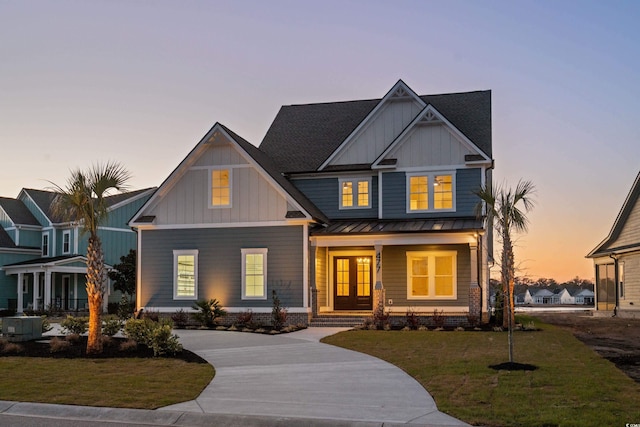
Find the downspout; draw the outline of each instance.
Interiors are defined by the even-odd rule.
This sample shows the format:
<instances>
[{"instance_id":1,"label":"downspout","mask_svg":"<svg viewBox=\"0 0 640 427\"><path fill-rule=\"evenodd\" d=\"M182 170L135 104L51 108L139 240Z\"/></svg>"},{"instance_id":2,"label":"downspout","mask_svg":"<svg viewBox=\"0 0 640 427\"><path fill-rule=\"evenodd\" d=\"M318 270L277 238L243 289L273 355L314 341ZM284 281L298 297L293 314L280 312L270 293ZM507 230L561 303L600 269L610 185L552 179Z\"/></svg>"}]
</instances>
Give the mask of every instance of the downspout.
<instances>
[{"instance_id":1,"label":"downspout","mask_svg":"<svg viewBox=\"0 0 640 427\"><path fill-rule=\"evenodd\" d=\"M618 259L616 254L615 253L613 254L609 254L609 257L614 260L614 272L615 294L615 304L613 317L617 317L617 310L619 306L619 290L618 263Z\"/></svg>"}]
</instances>

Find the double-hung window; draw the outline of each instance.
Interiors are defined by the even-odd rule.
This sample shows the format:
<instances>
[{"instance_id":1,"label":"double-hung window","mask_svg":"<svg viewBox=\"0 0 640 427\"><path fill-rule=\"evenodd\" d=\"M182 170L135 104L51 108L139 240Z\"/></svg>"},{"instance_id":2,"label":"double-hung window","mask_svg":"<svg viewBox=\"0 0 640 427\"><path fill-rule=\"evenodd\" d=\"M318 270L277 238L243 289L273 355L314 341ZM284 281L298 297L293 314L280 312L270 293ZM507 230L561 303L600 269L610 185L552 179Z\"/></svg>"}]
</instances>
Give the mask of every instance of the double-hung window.
<instances>
[{"instance_id":1,"label":"double-hung window","mask_svg":"<svg viewBox=\"0 0 640 427\"><path fill-rule=\"evenodd\" d=\"M455 211L455 174L452 172L426 172L424 173L413 173L407 174L407 213L420 212Z\"/></svg>"},{"instance_id":2,"label":"double-hung window","mask_svg":"<svg viewBox=\"0 0 640 427\"><path fill-rule=\"evenodd\" d=\"M198 280L198 250L173 250L174 262L174 299L182 299L197 300Z\"/></svg>"},{"instance_id":3,"label":"double-hung window","mask_svg":"<svg viewBox=\"0 0 640 427\"><path fill-rule=\"evenodd\" d=\"M267 248L252 248L250 249L241 249L242 263L242 299L261 299L263 300L267 298L267 291L266 287L267 281Z\"/></svg>"},{"instance_id":4,"label":"double-hung window","mask_svg":"<svg viewBox=\"0 0 640 427\"><path fill-rule=\"evenodd\" d=\"M65 230L63 231L62 240L62 253L65 254L69 254L71 251L71 234L70 230Z\"/></svg>"},{"instance_id":5,"label":"double-hung window","mask_svg":"<svg viewBox=\"0 0 640 427\"><path fill-rule=\"evenodd\" d=\"M210 175L210 207L215 208L220 208L231 207L231 196L232 180L231 169L212 169Z\"/></svg>"},{"instance_id":6,"label":"double-hung window","mask_svg":"<svg viewBox=\"0 0 640 427\"><path fill-rule=\"evenodd\" d=\"M407 295L408 299L455 299L457 296L457 282L456 265L457 259L455 251L444 251L440 252L407 252Z\"/></svg>"},{"instance_id":7,"label":"double-hung window","mask_svg":"<svg viewBox=\"0 0 640 427\"><path fill-rule=\"evenodd\" d=\"M344 179L339 179L340 209L346 209L369 208L371 205L371 178L342 178Z\"/></svg>"}]
</instances>

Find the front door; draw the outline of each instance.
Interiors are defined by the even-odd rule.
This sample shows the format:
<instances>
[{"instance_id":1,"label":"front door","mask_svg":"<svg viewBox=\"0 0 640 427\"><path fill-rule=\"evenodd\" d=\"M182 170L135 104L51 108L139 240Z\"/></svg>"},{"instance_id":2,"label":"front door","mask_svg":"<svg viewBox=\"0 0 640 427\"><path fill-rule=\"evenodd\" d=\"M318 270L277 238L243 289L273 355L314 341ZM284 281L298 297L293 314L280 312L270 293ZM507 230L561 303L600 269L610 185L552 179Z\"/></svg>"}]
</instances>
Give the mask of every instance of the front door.
<instances>
[{"instance_id":1,"label":"front door","mask_svg":"<svg viewBox=\"0 0 640 427\"><path fill-rule=\"evenodd\" d=\"M333 271L334 291L334 310L372 310L372 256L366 256L362 257L354 256L336 256L334 259Z\"/></svg>"}]
</instances>

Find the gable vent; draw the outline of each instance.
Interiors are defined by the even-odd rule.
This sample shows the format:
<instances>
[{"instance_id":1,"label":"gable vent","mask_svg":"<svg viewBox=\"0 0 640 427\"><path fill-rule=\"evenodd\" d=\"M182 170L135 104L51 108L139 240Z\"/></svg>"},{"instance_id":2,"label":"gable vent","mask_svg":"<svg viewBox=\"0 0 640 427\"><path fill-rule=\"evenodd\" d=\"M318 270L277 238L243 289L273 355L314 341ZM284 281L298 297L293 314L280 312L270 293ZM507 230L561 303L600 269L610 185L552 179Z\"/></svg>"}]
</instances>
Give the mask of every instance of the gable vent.
<instances>
[{"instance_id":1,"label":"gable vent","mask_svg":"<svg viewBox=\"0 0 640 427\"><path fill-rule=\"evenodd\" d=\"M420 121L419 120L418 124L423 125L427 125L438 124L443 123L433 111L427 111Z\"/></svg>"}]
</instances>

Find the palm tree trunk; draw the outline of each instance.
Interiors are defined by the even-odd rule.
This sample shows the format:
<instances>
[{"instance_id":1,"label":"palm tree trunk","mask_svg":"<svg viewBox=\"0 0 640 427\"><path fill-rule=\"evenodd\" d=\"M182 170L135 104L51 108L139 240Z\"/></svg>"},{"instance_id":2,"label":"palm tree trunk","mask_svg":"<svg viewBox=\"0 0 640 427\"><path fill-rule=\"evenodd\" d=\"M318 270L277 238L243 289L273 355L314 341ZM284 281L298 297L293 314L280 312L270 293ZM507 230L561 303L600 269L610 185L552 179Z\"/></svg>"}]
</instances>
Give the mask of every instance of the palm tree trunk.
<instances>
[{"instance_id":1,"label":"palm tree trunk","mask_svg":"<svg viewBox=\"0 0 640 427\"><path fill-rule=\"evenodd\" d=\"M515 323L514 314L514 282L515 270L513 248L510 233L504 233L503 238L503 252L502 257L503 267L503 284L506 288L506 298L505 310L503 320L503 326L505 323L508 330L509 362L513 363L513 327Z\"/></svg>"},{"instance_id":2,"label":"palm tree trunk","mask_svg":"<svg viewBox=\"0 0 640 427\"><path fill-rule=\"evenodd\" d=\"M93 233L89 238L87 253L87 280L86 287L89 305L89 329L87 346L86 350L87 354L97 354L102 353L101 325L102 327L101 317L105 277L103 254L100 238Z\"/></svg>"}]
</instances>

